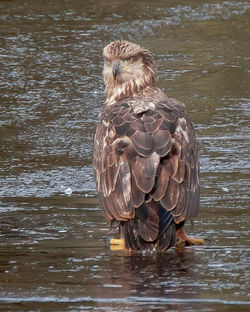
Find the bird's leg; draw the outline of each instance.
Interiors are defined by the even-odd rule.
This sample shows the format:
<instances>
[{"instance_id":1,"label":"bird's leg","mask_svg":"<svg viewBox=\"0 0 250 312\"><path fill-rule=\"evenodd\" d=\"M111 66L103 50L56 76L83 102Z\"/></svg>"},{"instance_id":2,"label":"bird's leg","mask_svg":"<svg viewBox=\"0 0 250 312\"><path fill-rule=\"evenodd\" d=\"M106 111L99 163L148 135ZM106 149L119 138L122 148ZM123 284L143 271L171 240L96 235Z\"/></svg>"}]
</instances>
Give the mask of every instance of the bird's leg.
<instances>
[{"instance_id":1,"label":"bird's leg","mask_svg":"<svg viewBox=\"0 0 250 312\"><path fill-rule=\"evenodd\" d=\"M184 244L188 246L193 245L204 245L204 239L202 238L189 237L186 233L183 227L182 228L176 231L176 237L179 238L179 242L178 241L176 245L178 246L179 243L184 243Z\"/></svg>"},{"instance_id":2,"label":"bird's leg","mask_svg":"<svg viewBox=\"0 0 250 312\"><path fill-rule=\"evenodd\" d=\"M119 225L119 229L120 239L116 239L114 238L110 240L110 248L112 251L117 250L126 250L125 244L124 231L123 227L123 223L121 222Z\"/></svg>"}]
</instances>

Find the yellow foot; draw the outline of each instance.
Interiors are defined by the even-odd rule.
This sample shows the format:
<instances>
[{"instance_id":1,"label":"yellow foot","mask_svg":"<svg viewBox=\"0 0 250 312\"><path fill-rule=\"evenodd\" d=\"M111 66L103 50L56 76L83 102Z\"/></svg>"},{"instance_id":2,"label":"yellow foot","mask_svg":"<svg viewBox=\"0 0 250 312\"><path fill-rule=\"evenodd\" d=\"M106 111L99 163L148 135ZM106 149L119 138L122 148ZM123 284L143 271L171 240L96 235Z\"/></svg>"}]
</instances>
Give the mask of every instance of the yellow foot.
<instances>
[{"instance_id":1,"label":"yellow foot","mask_svg":"<svg viewBox=\"0 0 250 312\"><path fill-rule=\"evenodd\" d=\"M185 242L191 245L204 245L204 239L202 238L189 237L189 239Z\"/></svg>"},{"instance_id":2,"label":"yellow foot","mask_svg":"<svg viewBox=\"0 0 250 312\"><path fill-rule=\"evenodd\" d=\"M110 249L113 251L122 250L126 250L125 245L125 239L111 239L110 242Z\"/></svg>"},{"instance_id":3,"label":"yellow foot","mask_svg":"<svg viewBox=\"0 0 250 312\"><path fill-rule=\"evenodd\" d=\"M189 246L192 245L204 245L204 239L202 238L198 238L190 237L188 236L183 228L180 228L182 229L176 231L176 237L179 239L177 243L176 244L177 247L185 245Z\"/></svg>"}]
</instances>

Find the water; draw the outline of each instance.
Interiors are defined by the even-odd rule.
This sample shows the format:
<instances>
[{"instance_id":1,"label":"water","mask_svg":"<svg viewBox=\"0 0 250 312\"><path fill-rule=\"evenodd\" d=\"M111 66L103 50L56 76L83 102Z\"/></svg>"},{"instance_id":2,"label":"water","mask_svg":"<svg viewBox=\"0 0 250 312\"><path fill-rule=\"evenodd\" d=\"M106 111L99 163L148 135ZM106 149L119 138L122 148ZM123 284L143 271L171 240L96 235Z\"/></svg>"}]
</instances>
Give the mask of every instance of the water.
<instances>
[{"instance_id":1,"label":"water","mask_svg":"<svg viewBox=\"0 0 250 312\"><path fill-rule=\"evenodd\" d=\"M0 1L0 218L0 311L187 311L250 311L249 285L250 246L249 229L249 122L250 102L249 89L250 81L249 56L250 46L249 35L250 7L248 1L155 1L151 2L137 1L42 1ZM189 114L195 125L199 145L201 168L201 211L193 226L187 225L188 233L207 238L205 247L172 249L164 253L148 255L142 254L128 255L122 252L113 252L106 248L105 240L109 237L108 226L98 205L92 169L92 140L104 99L102 76L102 48L112 40L122 38L142 44L154 54L158 70L158 85L170 95L186 103Z\"/></svg>"}]
</instances>

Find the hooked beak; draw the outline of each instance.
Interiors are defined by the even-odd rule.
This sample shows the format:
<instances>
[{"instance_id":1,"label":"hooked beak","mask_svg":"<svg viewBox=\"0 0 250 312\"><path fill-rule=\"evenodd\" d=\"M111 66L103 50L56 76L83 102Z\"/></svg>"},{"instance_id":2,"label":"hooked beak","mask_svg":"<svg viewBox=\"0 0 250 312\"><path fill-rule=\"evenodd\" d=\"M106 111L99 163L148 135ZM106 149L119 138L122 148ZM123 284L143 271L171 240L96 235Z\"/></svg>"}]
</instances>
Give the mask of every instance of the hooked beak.
<instances>
[{"instance_id":1,"label":"hooked beak","mask_svg":"<svg viewBox=\"0 0 250 312\"><path fill-rule=\"evenodd\" d=\"M120 64L116 63L114 63L112 67L112 71L114 79L116 80L116 77L121 73L121 69Z\"/></svg>"}]
</instances>

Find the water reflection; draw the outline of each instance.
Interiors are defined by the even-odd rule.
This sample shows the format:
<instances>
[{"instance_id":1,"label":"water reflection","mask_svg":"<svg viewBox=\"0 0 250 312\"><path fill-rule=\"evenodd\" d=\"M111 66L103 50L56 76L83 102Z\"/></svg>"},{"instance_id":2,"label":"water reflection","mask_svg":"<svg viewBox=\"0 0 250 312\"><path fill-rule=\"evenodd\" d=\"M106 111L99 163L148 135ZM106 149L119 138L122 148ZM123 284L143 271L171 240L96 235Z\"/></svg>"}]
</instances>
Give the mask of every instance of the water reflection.
<instances>
[{"instance_id":1,"label":"water reflection","mask_svg":"<svg viewBox=\"0 0 250 312\"><path fill-rule=\"evenodd\" d=\"M196 2L176 1L131 2L127 1L45 1L38 3L30 0L22 1L0 1L0 64L0 209L1 213L0 252L0 285L1 309L5 311L38 311L79 311L83 310L120 311L184 311L249 311L248 285L249 259L249 195L248 188L249 166L249 74L249 5L247 1ZM208 238L210 242L203 248L188 248L182 251L173 249L164 254L145 255L137 254L130 256L113 252L105 248L105 240L109 237L108 226L98 206L92 168L92 139L104 97L102 77L102 48L110 41L120 38L140 43L153 52L158 70L158 83L169 95L184 102L194 123L199 143L202 181L201 212L193 227L187 226L189 233ZM64 193L70 187L72 194Z\"/></svg>"},{"instance_id":2,"label":"water reflection","mask_svg":"<svg viewBox=\"0 0 250 312\"><path fill-rule=\"evenodd\" d=\"M96 289L96 297L99 298L104 296L108 298L127 298L127 302L132 302L143 303L152 301L152 306L155 306L156 302L162 300L166 302L172 298L192 299L196 299L200 297L199 284L192 285L192 282L195 278L195 272L189 267L190 263L188 253L184 252L172 253L168 254L121 256L113 255L111 256L109 265L105 271L104 278L105 283L101 285L101 287ZM179 311L183 305L171 302L172 309ZM116 268L115 272L112 268ZM185 295L183 291L185 288Z\"/></svg>"}]
</instances>

